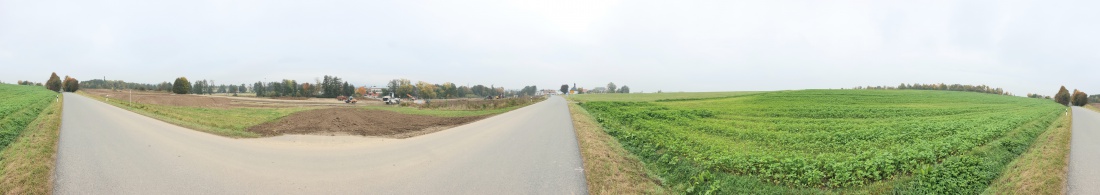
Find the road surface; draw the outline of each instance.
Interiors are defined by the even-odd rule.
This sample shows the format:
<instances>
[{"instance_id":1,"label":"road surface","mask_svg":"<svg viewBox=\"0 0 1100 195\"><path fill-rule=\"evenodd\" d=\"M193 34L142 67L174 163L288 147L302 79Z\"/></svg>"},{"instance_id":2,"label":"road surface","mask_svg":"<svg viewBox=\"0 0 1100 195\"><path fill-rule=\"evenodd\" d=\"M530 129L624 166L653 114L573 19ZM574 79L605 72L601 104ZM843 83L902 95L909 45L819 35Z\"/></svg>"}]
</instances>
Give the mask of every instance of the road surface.
<instances>
[{"instance_id":1,"label":"road surface","mask_svg":"<svg viewBox=\"0 0 1100 195\"><path fill-rule=\"evenodd\" d=\"M565 100L559 97L466 125L435 133L406 139L393 139L341 136L334 137L296 135L254 139L231 139L187 129L146 117L78 95L66 93L54 179L54 192L58 194L588 194L577 143Z\"/></svg>"},{"instance_id":2,"label":"road surface","mask_svg":"<svg viewBox=\"0 0 1100 195\"><path fill-rule=\"evenodd\" d=\"M1073 107L1072 133L1067 186L1067 194L1093 194L1100 193L1100 113L1081 107Z\"/></svg>"}]
</instances>

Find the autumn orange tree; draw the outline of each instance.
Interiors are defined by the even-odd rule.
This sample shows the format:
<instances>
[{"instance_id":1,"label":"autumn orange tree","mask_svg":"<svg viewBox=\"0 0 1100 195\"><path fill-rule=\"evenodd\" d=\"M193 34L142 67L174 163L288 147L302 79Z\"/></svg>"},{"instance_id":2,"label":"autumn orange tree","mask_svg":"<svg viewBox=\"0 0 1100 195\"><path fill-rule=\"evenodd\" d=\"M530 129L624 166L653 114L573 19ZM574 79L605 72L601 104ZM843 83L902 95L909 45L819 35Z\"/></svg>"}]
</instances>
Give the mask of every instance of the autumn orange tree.
<instances>
[{"instance_id":1,"label":"autumn orange tree","mask_svg":"<svg viewBox=\"0 0 1100 195\"><path fill-rule=\"evenodd\" d=\"M79 82L77 79L67 76L66 76L63 82L63 83L62 87L65 92L74 92L78 90L79 88Z\"/></svg>"}]
</instances>

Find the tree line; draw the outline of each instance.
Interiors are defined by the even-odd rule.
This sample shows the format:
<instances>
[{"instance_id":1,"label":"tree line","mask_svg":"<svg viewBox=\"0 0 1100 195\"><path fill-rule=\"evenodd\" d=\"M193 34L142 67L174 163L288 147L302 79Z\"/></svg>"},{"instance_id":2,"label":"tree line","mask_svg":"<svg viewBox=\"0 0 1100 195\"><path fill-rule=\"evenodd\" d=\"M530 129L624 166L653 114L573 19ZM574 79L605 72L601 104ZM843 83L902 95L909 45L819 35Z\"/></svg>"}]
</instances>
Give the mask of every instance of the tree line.
<instances>
[{"instance_id":1,"label":"tree line","mask_svg":"<svg viewBox=\"0 0 1100 195\"><path fill-rule=\"evenodd\" d=\"M574 92L578 94L595 93L629 93L631 92L629 87L625 85L618 87L614 82L610 82L604 87L595 87L591 89L587 89L582 87L577 87L575 83L571 88L568 84L563 84L559 90L564 94L569 94L570 92Z\"/></svg>"},{"instance_id":2,"label":"tree line","mask_svg":"<svg viewBox=\"0 0 1100 195\"><path fill-rule=\"evenodd\" d=\"M88 89L129 89L143 91L170 91L173 83L167 82L162 82L157 84L135 83L131 82L127 82L120 80L110 80L96 79L93 79L80 82L82 87Z\"/></svg>"},{"instance_id":3,"label":"tree line","mask_svg":"<svg viewBox=\"0 0 1100 195\"><path fill-rule=\"evenodd\" d=\"M254 93L259 97L307 97L334 98L340 96L352 97L393 95L400 98L411 97L434 99L465 98L476 98L494 96L535 96L538 90L536 86L526 86L518 90L506 90L502 87L478 85L470 86L459 86L450 82L436 84L420 81L414 83L408 79L394 79L387 83L386 87L381 89L381 94L375 94L365 86L356 86L337 76L325 75L322 79L316 79L314 83L302 82L291 79L285 79L274 82L256 82L250 85L214 85L213 81L201 80L192 83L184 77L177 78L173 83L165 83L170 87L169 91L180 94L245 93L249 92Z\"/></svg>"},{"instance_id":4,"label":"tree line","mask_svg":"<svg viewBox=\"0 0 1100 195\"><path fill-rule=\"evenodd\" d=\"M449 82L435 84L423 81L419 81L415 83L408 79L401 78L392 80L387 83L386 87L381 89L381 95L392 95L400 98L409 97L416 97L424 99L440 99L463 98L500 97L520 96L524 97L537 95L538 88L534 85L526 86L519 90L507 90L503 87L497 87L494 85L486 86L481 84L470 86L457 86L456 84Z\"/></svg>"},{"instance_id":5,"label":"tree line","mask_svg":"<svg viewBox=\"0 0 1100 195\"><path fill-rule=\"evenodd\" d=\"M878 90L930 90L953 91L960 91L973 92L1011 96L1012 94L1003 90L1002 88L995 88L984 85L972 85L954 84L948 85L943 83L935 84L923 84L917 83L909 84L903 83L896 86L865 86L867 87L859 86L852 88L855 89Z\"/></svg>"},{"instance_id":6,"label":"tree line","mask_svg":"<svg viewBox=\"0 0 1100 195\"><path fill-rule=\"evenodd\" d=\"M21 85L38 86L43 86L49 90L56 92L76 92L80 87L80 82L74 78L66 75L63 81L54 71L48 79L45 84L28 81L17 81L17 84Z\"/></svg>"}]
</instances>

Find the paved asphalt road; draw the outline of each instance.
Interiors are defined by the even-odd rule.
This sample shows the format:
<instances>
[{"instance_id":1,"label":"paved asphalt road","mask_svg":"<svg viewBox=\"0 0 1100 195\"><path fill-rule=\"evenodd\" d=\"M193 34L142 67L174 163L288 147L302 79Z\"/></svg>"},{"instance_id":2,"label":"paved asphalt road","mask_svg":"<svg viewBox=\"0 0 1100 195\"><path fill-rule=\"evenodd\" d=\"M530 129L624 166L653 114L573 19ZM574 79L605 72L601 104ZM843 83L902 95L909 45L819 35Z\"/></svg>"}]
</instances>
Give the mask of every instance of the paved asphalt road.
<instances>
[{"instance_id":1,"label":"paved asphalt road","mask_svg":"<svg viewBox=\"0 0 1100 195\"><path fill-rule=\"evenodd\" d=\"M1067 186L1067 194L1095 194L1100 193L1100 113L1081 107L1073 107L1072 132L1070 155Z\"/></svg>"},{"instance_id":2,"label":"paved asphalt road","mask_svg":"<svg viewBox=\"0 0 1100 195\"><path fill-rule=\"evenodd\" d=\"M466 125L435 133L407 139L392 139L340 136L284 136L255 139L231 139L187 129L149 118L78 95L66 93L54 185L54 192L58 194L588 194L577 143L565 100L559 97Z\"/></svg>"}]
</instances>

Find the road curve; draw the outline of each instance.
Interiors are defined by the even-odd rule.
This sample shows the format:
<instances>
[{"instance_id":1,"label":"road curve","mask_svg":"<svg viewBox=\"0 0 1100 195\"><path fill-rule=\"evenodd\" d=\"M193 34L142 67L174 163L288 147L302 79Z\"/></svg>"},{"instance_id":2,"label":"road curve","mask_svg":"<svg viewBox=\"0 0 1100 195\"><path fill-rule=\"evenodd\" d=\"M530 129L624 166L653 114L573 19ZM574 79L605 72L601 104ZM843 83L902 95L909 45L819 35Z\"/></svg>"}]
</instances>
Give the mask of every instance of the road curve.
<instances>
[{"instance_id":1,"label":"road curve","mask_svg":"<svg viewBox=\"0 0 1100 195\"><path fill-rule=\"evenodd\" d=\"M559 97L466 125L435 133L406 139L393 139L339 136L335 137L298 135L253 139L231 139L183 128L143 116L78 95L66 93L54 179L54 193L59 194L587 194L582 163L565 99Z\"/></svg>"},{"instance_id":2,"label":"road curve","mask_svg":"<svg viewBox=\"0 0 1100 195\"><path fill-rule=\"evenodd\" d=\"M1067 176L1067 194L1095 194L1100 192L1100 113L1081 107L1073 107L1072 132L1069 166Z\"/></svg>"}]
</instances>

